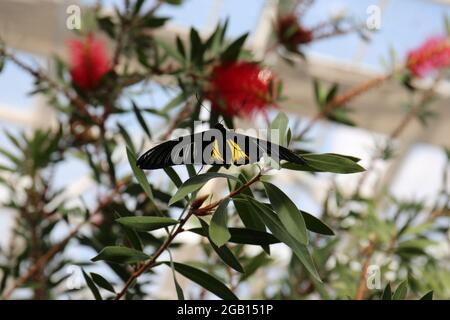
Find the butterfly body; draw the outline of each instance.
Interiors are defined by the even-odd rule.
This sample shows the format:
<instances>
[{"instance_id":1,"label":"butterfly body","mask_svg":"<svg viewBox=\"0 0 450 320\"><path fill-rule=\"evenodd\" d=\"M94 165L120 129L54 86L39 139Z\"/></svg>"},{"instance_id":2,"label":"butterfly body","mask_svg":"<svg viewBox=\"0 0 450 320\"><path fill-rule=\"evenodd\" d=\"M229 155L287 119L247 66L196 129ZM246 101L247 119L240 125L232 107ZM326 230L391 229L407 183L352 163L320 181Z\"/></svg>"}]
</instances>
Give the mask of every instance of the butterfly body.
<instances>
[{"instance_id":1,"label":"butterfly body","mask_svg":"<svg viewBox=\"0 0 450 320\"><path fill-rule=\"evenodd\" d=\"M288 149L268 141L233 132L224 128L221 124L216 124L212 129L171 140L159 144L143 154L137 161L137 166L141 168L150 170L163 168L176 165L185 164L218 165L224 166L235 165L243 165L258 162L265 154L276 160L284 160L301 164L305 163L302 157L297 155Z\"/></svg>"}]
</instances>

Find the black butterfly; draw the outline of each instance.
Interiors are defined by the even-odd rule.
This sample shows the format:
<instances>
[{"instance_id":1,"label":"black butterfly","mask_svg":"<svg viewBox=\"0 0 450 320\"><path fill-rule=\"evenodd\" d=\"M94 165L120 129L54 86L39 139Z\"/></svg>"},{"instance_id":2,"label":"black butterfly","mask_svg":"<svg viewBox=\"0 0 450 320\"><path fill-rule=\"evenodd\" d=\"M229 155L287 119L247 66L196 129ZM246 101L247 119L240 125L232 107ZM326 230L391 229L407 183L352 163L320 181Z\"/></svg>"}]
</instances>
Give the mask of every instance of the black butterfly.
<instances>
[{"instance_id":1,"label":"black butterfly","mask_svg":"<svg viewBox=\"0 0 450 320\"><path fill-rule=\"evenodd\" d=\"M305 160L300 156L294 153L288 149L277 144L264 140L233 132L224 128L219 122L212 129L202 132L181 137L161 143L144 153L137 161L137 166L142 169L158 169L176 165L185 164L220 165L224 166L235 165L241 165L258 162L265 155L266 155L277 161L284 160L299 164L306 164Z\"/></svg>"}]
</instances>

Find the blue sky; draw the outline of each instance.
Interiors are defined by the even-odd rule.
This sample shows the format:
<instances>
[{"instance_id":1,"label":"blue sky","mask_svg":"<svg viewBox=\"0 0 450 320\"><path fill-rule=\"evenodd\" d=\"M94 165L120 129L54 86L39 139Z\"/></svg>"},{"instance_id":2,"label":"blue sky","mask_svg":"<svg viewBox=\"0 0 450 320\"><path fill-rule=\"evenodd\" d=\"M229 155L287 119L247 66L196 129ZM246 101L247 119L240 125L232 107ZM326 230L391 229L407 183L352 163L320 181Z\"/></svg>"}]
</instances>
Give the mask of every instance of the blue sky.
<instances>
[{"instance_id":1,"label":"blue sky","mask_svg":"<svg viewBox=\"0 0 450 320\"><path fill-rule=\"evenodd\" d=\"M450 16L450 6L445 6L426 0L389 0L382 22L381 30L372 36L372 41L363 62L373 67L380 67L380 58L387 56L390 47L395 48L401 58L407 51L421 43L427 36L443 33L443 16L446 14ZM223 0L218 10L220 19L230 18L229 37L235 37L250 30L254 30L264 3L262 0ZM159 14L173 17L173 23L185 27L193 26L201 30L206 30L212 27L216 18L212 16L215 1L207 0L186 0L182 6L163 5ZM8 65L0 76L0 105L11 105L17 108L27 108L33 100L26 95L32 84L32 79L12 65ZM374 0L317 0L304 17L304 24L309 27L327 19L332 11L344 7L350 13L362 21L367 17L366 10L368 6L378 2ZM308 52L321 54L345 61L352 61L361 42L357 35L346 35L314 43L307 49ZM105 0L104 3L108 5L122 5L123 0ZM81 1L88 4L94 2L93 0ZM146 5L151 5L153 1L148 0Z\"/></svg>"}]
</instances>

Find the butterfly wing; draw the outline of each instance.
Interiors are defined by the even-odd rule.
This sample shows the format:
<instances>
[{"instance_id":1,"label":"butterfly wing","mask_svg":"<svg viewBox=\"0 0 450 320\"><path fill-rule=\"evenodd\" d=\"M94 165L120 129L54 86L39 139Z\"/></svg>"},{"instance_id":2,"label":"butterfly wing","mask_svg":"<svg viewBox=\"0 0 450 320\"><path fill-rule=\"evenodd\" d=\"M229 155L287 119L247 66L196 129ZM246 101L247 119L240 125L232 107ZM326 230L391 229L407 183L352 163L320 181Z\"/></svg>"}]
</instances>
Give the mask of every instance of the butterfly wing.
<instances>
[{"instance_id":1,"label":"butterfly wing","mask_svg":"<svg viewBox=\"0 0 450 320\"><path fill-rule=\"evenodd\" d=\"M306 163L303 158L286 148L265 140L256 138L226 130L223 127L218 129L213 129L167 141L156 146L143 154L137 161L137 166L142 169L158 169L183 164L223 165L227 166L232 164L236 165L240 165L258 162L265 154L271 157L275 160L284 160L295 163L302 164Z\"/></svg>"},{"instance_id":2,"label":"butterfly wing","mask_svg":"<svg viewBox=\"0 0 450 320\"><path fill-rule=\"evenodd\" d=\"M261 139L240 134L229 131L227 131L227 143L230 149L229 154L230 152L229 162L238 165L258 162L265 154L276 160L283 160L299 164L306 164L306 161L300 156L288 149L284 147L266 140Z\"/></svg>"},{"instance_id":3,"label":"butterfly wing","mask_svg":"<svg viewBox=\"0 0 450 320\"><path fill-rule=\"evenodd\" d=\"M182 137L164 142L152 148L139 157L137 161L137 166L142 169L152 170L153 169L159 169L171 166L186 164L216 164L221 165L225 164L223 141L222 139L215 139L218 135L218 131L214 129Z\"/></svg>"},{"instance_id":4,"label":"butterfly wing","mask_svg":"<svg viewBox=\"0 0 450 320\"><path fill-rule=\"evenodd\" d=\"M180 142L179 138L174 140L170 140L162 143L154 147L146 152L138 158L137 162L137 166L142 169L147 169L149 170L162 168L175 165L172 159L171 155L173 150Z\"/></svg>"}]
</instances>

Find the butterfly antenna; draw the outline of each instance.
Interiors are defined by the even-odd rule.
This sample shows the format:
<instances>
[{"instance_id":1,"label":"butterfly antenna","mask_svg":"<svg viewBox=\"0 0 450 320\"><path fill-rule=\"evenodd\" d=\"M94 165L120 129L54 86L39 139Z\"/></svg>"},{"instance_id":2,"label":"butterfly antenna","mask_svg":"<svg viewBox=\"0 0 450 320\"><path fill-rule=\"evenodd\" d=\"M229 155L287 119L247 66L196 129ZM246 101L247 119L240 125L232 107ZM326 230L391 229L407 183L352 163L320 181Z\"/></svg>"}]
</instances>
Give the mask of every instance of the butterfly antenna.
<instances>
[{"instance_id":1,"label":"butterfly antenna","mask_svg":"<svg viewBox=\"0 0 450 320\"><path fill-rule=\"evenodd\" d=\"M199 103L202 108L203 108L211 114L211 111L205 106L204 106L199 97L197 92L196 91L195 96L196 98L198 103Z\"/></svg>"}]
</instances>

